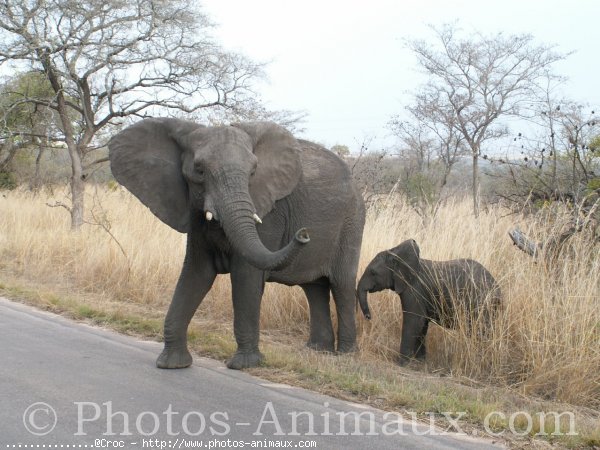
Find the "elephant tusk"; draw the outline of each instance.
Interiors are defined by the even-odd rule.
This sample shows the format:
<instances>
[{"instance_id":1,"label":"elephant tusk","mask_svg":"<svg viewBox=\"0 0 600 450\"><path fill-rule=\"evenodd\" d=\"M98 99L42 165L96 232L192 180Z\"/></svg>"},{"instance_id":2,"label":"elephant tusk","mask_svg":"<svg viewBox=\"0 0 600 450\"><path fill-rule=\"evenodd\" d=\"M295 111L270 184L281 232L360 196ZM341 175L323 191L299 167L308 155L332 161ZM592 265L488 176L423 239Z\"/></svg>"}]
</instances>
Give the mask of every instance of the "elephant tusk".
<instances>
[{"instance_id":1,"label":"elephant tusk","mask_svg":"<svg viewBox=\"0 0 600 450\"><path fill-rule=\"evenodd\" d=\"M209 211L207 211L205 216L207 221L211 221L213 218L213 213Z\"/></svg>"},{"instance_id":2,"label":"elephant tusk","mask_svg":"<svg viewBox=\"0 0 600 450\"><path fill-rule=\"evenodd\" d=\"M262 221L259 216L255 213L254 215L253 213L253 219L254 219L256 223L261 224L262 224Z\"/></svg>"}]
</instances>

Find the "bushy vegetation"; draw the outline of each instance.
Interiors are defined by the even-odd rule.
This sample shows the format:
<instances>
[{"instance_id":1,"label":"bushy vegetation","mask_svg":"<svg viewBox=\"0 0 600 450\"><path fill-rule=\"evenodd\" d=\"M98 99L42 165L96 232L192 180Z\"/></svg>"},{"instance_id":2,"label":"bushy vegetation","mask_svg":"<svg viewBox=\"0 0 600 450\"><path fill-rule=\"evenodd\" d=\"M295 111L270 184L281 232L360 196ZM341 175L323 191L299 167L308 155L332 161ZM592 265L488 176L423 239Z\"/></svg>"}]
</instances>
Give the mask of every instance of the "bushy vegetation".
<instances>
[{"instance_id":1,"label":"bushy vegetation","mask_svg":"<svg viewBox=\"0 0 600 450\"><path fill-rule=\"evenodd\" d=\"M0 190L12 190L16 188L17 184L16 180L14 176L11 172L0 172Z\"/></svg>"}]
</instances>

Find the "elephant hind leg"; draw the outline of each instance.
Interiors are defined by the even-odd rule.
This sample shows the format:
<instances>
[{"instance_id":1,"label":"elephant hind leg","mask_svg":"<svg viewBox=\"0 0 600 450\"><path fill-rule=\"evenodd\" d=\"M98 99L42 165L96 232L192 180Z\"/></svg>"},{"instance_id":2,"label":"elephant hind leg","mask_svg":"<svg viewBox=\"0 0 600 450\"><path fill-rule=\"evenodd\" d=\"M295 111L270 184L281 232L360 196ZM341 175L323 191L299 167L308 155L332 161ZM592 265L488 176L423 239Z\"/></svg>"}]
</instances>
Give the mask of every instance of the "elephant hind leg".
<instances>
[{"instance_id":1,"label":"elephant hind leg","mask_svg":"<svg viewBox=\"0 0 600 450\"><path fill-rule=\"evenodd\" d=\"M312 283L300 285L304 291L308 301L310 313L310 335L307 344L308 347L315 350L333 352L335 349L335 341L330 311L330 292L329 281L325 278Z\"/></svg>"},{"instance_id":2,"label":"elephant hind leg","mask_svg":"<svg viewBox=\"0 0 600 450\"><path fill-rule=\"evenodd\" d=\"M342 235L336 258L329 277L332 292L336 307L338 322L338 341L337 348L338 352L349 352L357 350L356 337L356 324L355 320L357 307L356 282L364 222L364 212L361 199L358 203L356 217L350 217Z\"/></svg>"},{"instance_id":3,"label":"elephant hind leg","mask_svg":"<svg viewBox=\"0 0 600 450\"><path fill-rule=\"evenodd\" d=\"M357 350L356 337L356 325L355 321L356 309L356 294L354 281L349 281L339 284L332 282L331 288L336 307L338 322L338 341L337 348L338 352L349 352Z\"/></svg>"}]
</instances>

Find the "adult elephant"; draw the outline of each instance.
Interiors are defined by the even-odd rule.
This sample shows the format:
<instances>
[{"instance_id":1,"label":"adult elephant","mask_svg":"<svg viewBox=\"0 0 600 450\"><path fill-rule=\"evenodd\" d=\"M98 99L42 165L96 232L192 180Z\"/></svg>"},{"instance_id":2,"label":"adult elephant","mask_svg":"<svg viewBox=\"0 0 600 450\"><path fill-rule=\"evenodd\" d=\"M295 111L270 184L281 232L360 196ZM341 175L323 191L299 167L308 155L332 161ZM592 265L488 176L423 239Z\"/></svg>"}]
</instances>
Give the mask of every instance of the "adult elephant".
<instances>
[{"instance_id":1,"label":"adult elephant","mask_svg":"<svg viewBox=\"0 0 600 450\"><path fill-rule=\"evenodd\" d=\"M458 259L447 261L432 261L420 258L420 251L416 242L410 239L389 250L383 251L376 255L366 268L358 283L357 294L362 311L366 318L371 319L367 298L367 294L391 288L400 296L403 314L402 319L402 333L399 363L402 365L414 358L424 359L426 355L425 338L431 320L450 329L456 326L459 311L463 312L467 321L466 325L470 330L473 320L481 319L483 329L489 326L492 316L498 308L501 301L501 291L496 281L489 271L477 261L470 259Z\"/></svg>"},{"instance_id":2,"label":"adult elephant","mask_svg":"<svg viewBox=\"0 0 600 450\"><path fill-rule=\"evenodd\" d=\"M163 222L187 236L186 256L164 325L164 349L156 361L159 368L184 368L193 362L187 347L187 328L197 308L211 287L217 274L231 273L235 333L238 349L228 363L228 368L239 369L255 366L263 359L259 349L259 324L260 304L265 281L302 286L308 299L310 312L310 336L307 345L317 350L334 351L335 341L329 306L330 290L335 301L338 320L338 351L345 352L355 349L356 339L354 310L356 274L364 222L364 207L362 199L353 186L349 170L343 161L321 146L294 138L292 134L276 124L264 122L242 123L226 126L207 127L193 122L170 118L144 119L125 129L111 139L109 144L111 168L116 179L136 196Z\"/></svg>"}]
</instances>

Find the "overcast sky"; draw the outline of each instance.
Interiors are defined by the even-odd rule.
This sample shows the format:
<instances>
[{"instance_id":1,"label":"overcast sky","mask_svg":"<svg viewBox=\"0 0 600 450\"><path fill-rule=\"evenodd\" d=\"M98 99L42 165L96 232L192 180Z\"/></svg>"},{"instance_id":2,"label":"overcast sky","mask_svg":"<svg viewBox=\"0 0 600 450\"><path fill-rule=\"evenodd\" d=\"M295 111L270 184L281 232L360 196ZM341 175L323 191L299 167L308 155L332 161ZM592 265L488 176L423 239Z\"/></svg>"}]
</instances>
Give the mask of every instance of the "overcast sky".
<instances>
[{"instance_id":1,"label":"overcast sky","mask_svg":"<svg viewBox=\"0 0 600 450\"><path fill-rule=\"evenodd\" d=\"M227 48L241 52L258 61L270 61L267 70L269 81L260 86L261 95L271 109L303 110L307 112L304 137L327 145L344 144L355 150L365 138L372 138L372 150L392 143L386 124L392 115L401 112L410 99L410 94L424 79L418 71L414 57L405 47L404 38L432 38L428 24L439 25L457 20L462 29L486 32L531 33L539 43L556 44L561 52L576 51L567 60L556 65L556 72L569 77L564 93L573 99L596 106L600 105L599 77L600 73L600 0L504 0L500 1L464 0L371 0L367 1L311 0L295 1L269 0L202 0L203 8L218 26L213 33Z\"/></svg>"}]
</instances>

